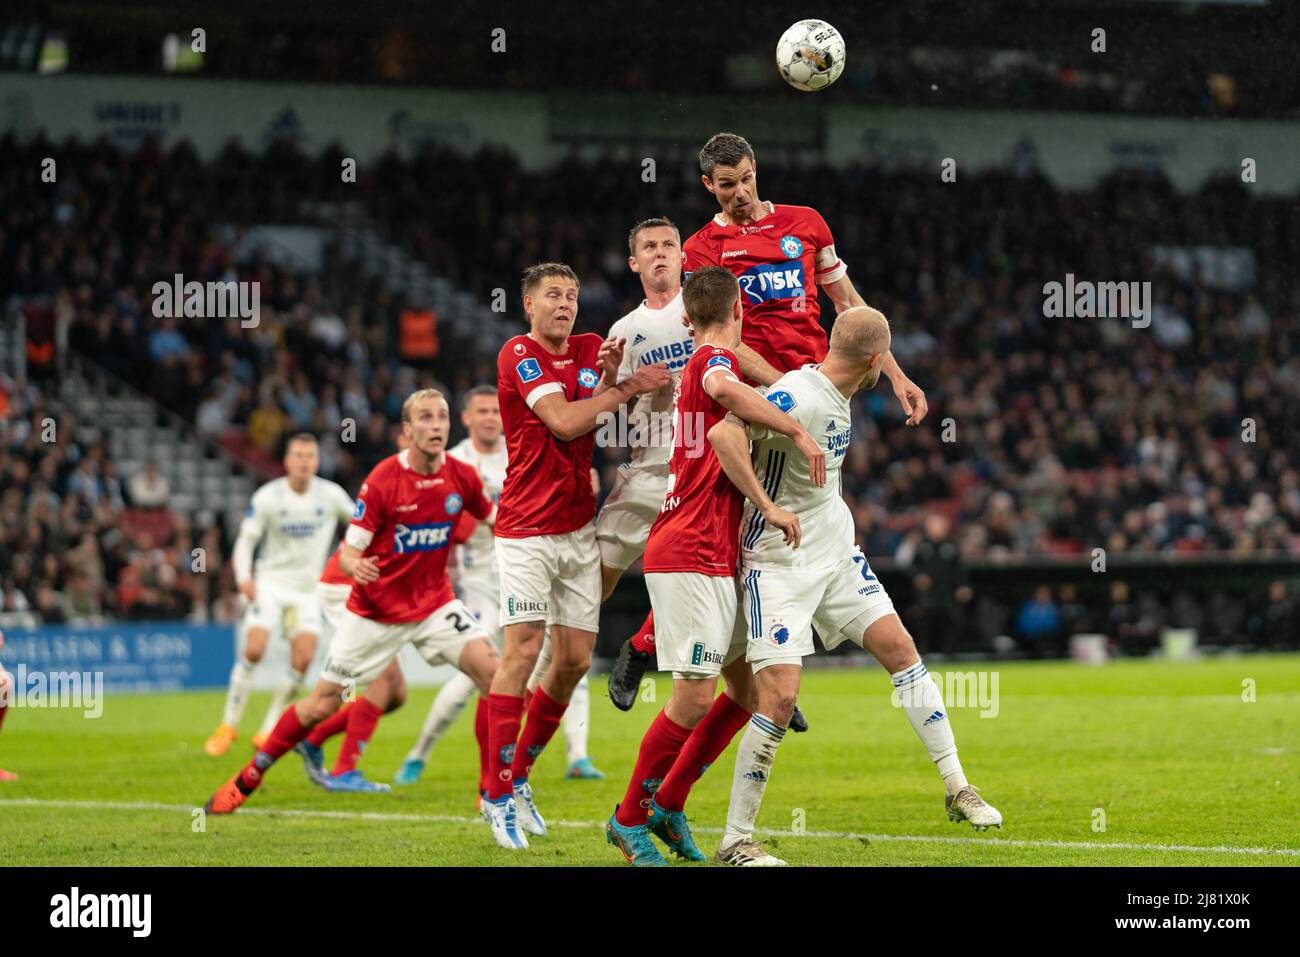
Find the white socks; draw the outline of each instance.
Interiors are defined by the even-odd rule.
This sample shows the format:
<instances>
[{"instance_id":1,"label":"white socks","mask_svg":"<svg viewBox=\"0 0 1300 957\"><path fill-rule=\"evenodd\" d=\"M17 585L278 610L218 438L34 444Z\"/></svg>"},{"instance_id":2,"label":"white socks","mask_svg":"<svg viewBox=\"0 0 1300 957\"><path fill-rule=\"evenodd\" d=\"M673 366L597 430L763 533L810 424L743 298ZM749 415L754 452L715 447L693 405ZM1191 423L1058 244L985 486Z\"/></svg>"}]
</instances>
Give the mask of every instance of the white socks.
<instances>
[{"instance_id":1,"label":"white socks","mask_svg":"<svg viewBox=\"0 0 1300 957\"><path fill-rule=\"evenodd\" d=\"M724 835L720 847L729 848L738 841L752 838L753 830L777 748L787 731L756 711L747 725L738 747Z\"/></svg>"},{"instance_id":2,"label":"white socks","mask_svg":"<svg viewBox=\"0 0 1300 957\"><path fill-rule=\"evenodd\" d=\"M570 764L581 759L588 757L588 733L590 713L589 702L589 686L588 679L585 674L574 690L567 708L562 718L562 727L566 743L567 759Z\"/></svg>"},{"instance_id":3,"label":"white socks","mask_svg":"<svg viewBox=\"0 0 1300 957\"><path fill-rule=\"evenodd\" d=\"M458 671L440 690L431 707L416 743L408 754L408 760L427 761L432 748L457 718L477 689L474 680Z\"/></svg>"},{"instance_id":4,"label":"white socks","mask_svg":"<svg viewBox=\"0 0 1300 957\"><path fill-rule=\"evenodd\" d=\"M241 655L236 661L231 671L222 723L233 728L238 728L251 690L255 665Z\"/></svg>"},{"instance_id":5,"label":"white socks","mask_svg":"<svg viewBox=\"0 0 1300 957\"><path fill-rule=\"evenodd\" d=\"M285 677L277 688L259 731L268 734L272 731L281 716L292 700L299 696L304 689L304 672L297 671L290 668Z\"/></svg>"},{"instance_id":6,"label":"white socks","mask_svg":"<svg viewBox=\"0 0 1300 957\"><path fill-rule=\"evenodd\" d=\"M937 767L949 795L954 794L967 784L957 753L957 748L940 690L922 662L918 662L910 667L891 675L891 680L899 695L905 714Z\"/></svg>"}]
</instances>

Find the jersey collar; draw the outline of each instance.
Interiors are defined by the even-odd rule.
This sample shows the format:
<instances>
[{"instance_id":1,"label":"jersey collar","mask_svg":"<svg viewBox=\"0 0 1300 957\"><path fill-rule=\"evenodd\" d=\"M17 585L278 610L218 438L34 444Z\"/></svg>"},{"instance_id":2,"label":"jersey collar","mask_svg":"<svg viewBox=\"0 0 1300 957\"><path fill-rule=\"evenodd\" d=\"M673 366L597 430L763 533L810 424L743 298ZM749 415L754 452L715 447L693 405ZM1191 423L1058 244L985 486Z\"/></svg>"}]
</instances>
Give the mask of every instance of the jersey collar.
<instances>
[{"instance_id":1,"label":"jersey collar","mask_svg":"<svg viewBox=\"0 0 1300 957\"><path fill-rule=\"evenodd\" d=\"M728 226L738 226L741 224L730 223L726 222L721 212L714 215L714 220L717 225L725 227ZM763 201L763 206L768 209L769 215L775 212L774 205L771 201Z\"/></svg>"}]
</instances>

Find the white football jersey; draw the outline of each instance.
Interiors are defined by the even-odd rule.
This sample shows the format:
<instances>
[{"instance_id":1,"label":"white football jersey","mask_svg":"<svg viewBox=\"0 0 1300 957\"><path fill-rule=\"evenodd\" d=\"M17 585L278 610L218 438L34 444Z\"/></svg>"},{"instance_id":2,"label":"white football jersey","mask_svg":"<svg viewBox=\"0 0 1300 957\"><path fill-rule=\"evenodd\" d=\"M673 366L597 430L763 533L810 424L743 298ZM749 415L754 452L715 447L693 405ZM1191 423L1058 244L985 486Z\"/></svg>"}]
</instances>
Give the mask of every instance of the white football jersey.
<instances>
[{"instance_id":1,"label":"white football jersey","mask_svg":"<svg viewBox=\"0 0 1300 957\"><path fill-rule=\"evenodd\" d=\"M752 503L746 502L741 524L741 560L744 567L814 569L838 565L857 540L853 516L842 495L841 467L851 438L850 401L812 364L785 374L767 390L766 399L800 422L826 452L826 484L819 489L811 482L808 461L788 437L750 426L755 473L770 497L780 507L799 516L802 532L801 546L795 551L785 544L780 530L769 527Z\"/></svg>"},{"instance_id":2,"label":"white football jersey","mask_svg":"<svg viewBox=\"0 0 1300 957\"><path fill-rule=\"evenodd\" d=\"M495 538L492 527L484 522L479 522L466 543L457 549L457 579L471 578L496 588L498 579L495 567ZM476 469L483 483L485 493L494 504L499 503L507 468L507 445L502 436L497 453L479 454L470 438L466 438L448 451L450 455Z\"/></svg>"},{"instance_id":3,"label":"white football jersey","mask_svg":"<svg viewBox=\"0 0 1300 957\"><path fill-rule=\"evenodd\" d=\"M353 499L336 483L314 475L301 495L292 489L287 477L278 478L260 487L253 495L234 548L233 561L237 580L242 581L251 576L253 552L260 541L262 547L256 565L254 582L313 594L323 568L336 541L339 523L350 523L354 509Z\"/></svg>"},{"instance_id":4,"label":"white football jersey","mask_svg":"<svg viewBox=\"0 0 1300 957\"><path fill-rule=\"evenodd\" d=\"M674 390L678 379L693 351L694 343L689 330L682 322L684 310L681 291L663 309L650 309L645 302L612 324L609 335L626 338L623 360L618 373L618 381L623 382L642 366L665 364L672 375L671 381L661 390L637 398L628 412L628 443L631 447L630 468L656 468L666 473L672 447L672 411Z\"/></svg>"}]
</instances>

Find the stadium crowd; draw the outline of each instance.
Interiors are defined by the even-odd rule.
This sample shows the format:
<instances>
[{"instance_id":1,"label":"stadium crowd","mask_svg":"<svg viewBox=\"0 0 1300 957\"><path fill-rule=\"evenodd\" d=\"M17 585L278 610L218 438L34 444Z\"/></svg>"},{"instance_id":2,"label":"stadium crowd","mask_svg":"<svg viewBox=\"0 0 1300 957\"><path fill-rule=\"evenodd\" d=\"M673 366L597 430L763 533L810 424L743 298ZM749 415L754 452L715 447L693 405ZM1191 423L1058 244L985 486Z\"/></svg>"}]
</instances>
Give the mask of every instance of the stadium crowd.
<instances>
[{"instance_id":1,"label":"stadium crowd","mask_svg":"<svg viewBox=\"0 0 1300 957\"><path fill-rule=\"evenodd\" d=\"M1288 418L1300 391L1296 304L1288 264L1300 259L1300 212L1294 202L1254 199L1239 185L1216 183L1189 197L1149 174L1117 177L1086 193L1062 193L1032 171L965 174L957 185L919 174L770 162L759 156L762 196L823 208L862 296L889 316L901 364L930 396L930 420L920 429L905 428L895 400L882 388L858 401L844 478L866 553L910 563L926 543L923 519L938 513L962 561L1054 555L1226 552L1238 557L1300 553L1300 436ZM544 258L570 262L584 280L579 330L602 332L641 297L626 264L626 229L642 217L668 214L688 235L715 211L686 152L660 159L657 184L641 184L639 156L572 157L547 173L528 172L506 151L386 156L349 188L338 184L336 149L310 160L285 143L257 155L233 145L207 165L183 145L164 155L153 143L129 156L104 143L0 142L0 187L15 200L0 211L0 290L50 307L29 333L61 341L194 423L199 433L275 460L283 437L306 428L322 436L322 473L352 490L372 463L389 451L402 397L433 384L455 394L492 377L493 359L445 337L435 356L401 361L399 315L407 304L333 248L319 275L301 275L261 251L237 256L238 235L217 225L302 220L306 201L359 197L390 238L485 303L501 287L510 303L505 319L518 323L518 268ZM31 431L45 414L40 393L12 389L0 475L0 542L6 602L92 614L181 616L217 594L197 596L186 556L201 537L224 559L220 528L192 529L181 515L168 543L140 543L117 531L114 516L131 495L99 442L39 443ZM234 320L159 319L150 310L151 286L179 272L188 278L260 280L263 316L254 330ZM1100 281L1152 280L1155 304L1149 329L1123 319L1045 319L1042 285L1067 274ZM1244 247L1254 272L1240 287L1152 260L1152 247ZM53 191L28 188L41 155L59 156L61 177ZM1045 616L1016 615L1018 636L1032 634ZM624 453L603 449L605 488ZM28 364L33 383L54 372L39 361ZM357 422L353 442L338 437L345 418Z\"/></svg>"}]
</instances>

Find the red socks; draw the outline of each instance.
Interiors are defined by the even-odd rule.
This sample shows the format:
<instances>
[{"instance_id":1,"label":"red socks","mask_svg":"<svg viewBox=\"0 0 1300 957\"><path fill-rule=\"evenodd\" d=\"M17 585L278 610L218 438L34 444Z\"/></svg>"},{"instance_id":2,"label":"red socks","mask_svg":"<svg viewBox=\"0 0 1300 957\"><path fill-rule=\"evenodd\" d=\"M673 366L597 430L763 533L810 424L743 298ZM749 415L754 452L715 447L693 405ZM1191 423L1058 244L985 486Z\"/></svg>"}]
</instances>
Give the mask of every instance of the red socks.
<instances>
[{"instance_id":1,"label":"red socks","mask_svg":"<svg viewBox=\"0 0 1300 957\"><path fill-rule=\"evenodd\" d=\"M264 745L239 775L240 789L246 794L251 793L261 782L263 774L279 757L288 752L307 736L309 729L303 726L297 716L295 705L290 705L281 716Z\"/></svg>"},{"instance_id":2,"label":"red socks","mask_svg":"<svg viewBox=\"0 0 1300 957\"><path fill-rule=\"evenodd\" d=\"M528 708L527 718L514 755L511 769L513 781L520 781L528 778L533 765L555 733L568 706L553 699L539 686L534 693Z\"/></svg>"},{"instance_id":3,"label":"red socks","mask_svg":"<svg viewBox=\"0 0 1300 957\"><path fill-rule=\"evenodd\" d=\"M636 764L626 793L616 812L616 818L619 824L630 827L646 823L651 800L691 734L690 730L677 724L661 711L652 723L642 740Z\"/></svg>"},{"instance_id":4,"label":"red socks","mask_svg":"<svg viewBox=\"0 0 1300 957\"><path fill-rule=\"evenodd\" d=\"M639 652L650 654L655 653L654 616L652 610L631 640L632 647Z\"/></svg>"},{"instance_id":5,"label":"red socks","mask_svg":"<svg viewBox=\"0 0 1300 957\"><path fill-rule=\"evenodd\" d=\"M717 760L737 732L749 721L751 714L724 693L718 697L708 713L690 735L654 797L659 806L670 811L682 811L691 787L709 766Z\"/></svg>"},{"instance_id":6,"label":"red socks","mask_svg":"<svg viewBox=\"0 0 1300 957\"><path fill-rule=\"evenodd\" d=\"M489 767L489 712L486 700L481 694L478 699L475 715L475 734L479 749L480 771L478 790L480 794L486 791L488 787Z\"/></svg>"},{"instance_id":7,"label":"red socks","mask_svg":"<svg viewBox=\"0 0 1300 957\"><path fill-rule=\"evenodd\" d=\"M3 725L4 719L8 709L8 705L0 705L0 727L4 726Z\"/></svg>"},{"instance_id":8,"label":"red socks","mask_svg":"<svg viewBox=\"0 0 1300 957\"><path fill-rule=\"evenodd\" d=\"M511 768L523 710L523 698L503 694L489 693L487 697L488 746L488 774L487 789L489 799L494 800L512 793Z\"/></svg>"},{"instance_id":9,"label":"red socks","mask_svg":"<svg viewBox=\"0 0 1300 957\"><path fill-rule=\"evenodd\" d=\"M373 734L384 711L367 699L363 697L355 700L350 706L345 739L332 772L335 777L354 770L361 755Z\"/></svg>"},{"instance_id":10,"label":"red socks","mask_svg":"<svg viewBox=\"0 0 1300 957\"><path fill-rule=\"evenodd\" d=\"M306 739L312 746L321 747L330 738L342 732L347 728L350 713L354 702L349 702L329 717L312 728Z\"/></svg>"}]
</instances>

